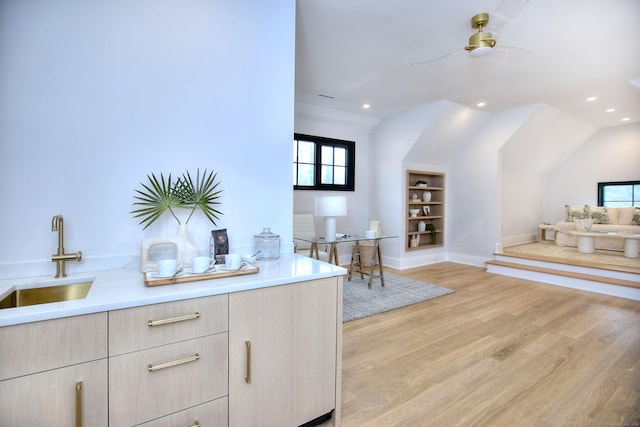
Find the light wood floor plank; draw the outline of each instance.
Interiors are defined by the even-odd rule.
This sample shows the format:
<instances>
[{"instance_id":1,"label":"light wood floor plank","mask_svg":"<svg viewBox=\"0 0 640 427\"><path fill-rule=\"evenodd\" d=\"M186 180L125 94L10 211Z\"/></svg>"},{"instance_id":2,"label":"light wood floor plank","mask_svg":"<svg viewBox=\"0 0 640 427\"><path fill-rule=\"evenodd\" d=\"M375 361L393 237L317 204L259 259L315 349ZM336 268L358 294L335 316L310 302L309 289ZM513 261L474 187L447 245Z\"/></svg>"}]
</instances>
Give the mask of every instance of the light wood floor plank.
<instances>
[{"instance_id":1,"label":"light wood floor plank","mask_svg":"<svg viewBox=\"0 0 640 427\"><path fill-rule=\"evenodd\" d=\"M342 423L343 427L388 426L603 426L640 425L640 302L633 301L491 274L480 268L451 263L442 263L405 271L387 271L454 289L456 293L382 314L346 323L343 329L343 392Z\"/></svg>"}]
</instances>

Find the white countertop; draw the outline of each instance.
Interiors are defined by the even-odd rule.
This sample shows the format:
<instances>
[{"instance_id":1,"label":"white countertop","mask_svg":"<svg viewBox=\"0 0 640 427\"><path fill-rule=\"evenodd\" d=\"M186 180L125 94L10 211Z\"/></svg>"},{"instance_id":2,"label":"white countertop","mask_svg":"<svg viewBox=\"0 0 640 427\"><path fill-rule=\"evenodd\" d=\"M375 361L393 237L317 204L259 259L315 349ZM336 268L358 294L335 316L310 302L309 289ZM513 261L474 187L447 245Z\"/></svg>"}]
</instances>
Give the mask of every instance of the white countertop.
<instances>
[{"instance_id":1,"label":"white countertop","mask_svg":"<svg viewBox=\"0 0 640 427\"><path fill-rule=\"evenodd\" d=\"M28 277L17 279L0 280L0 300L14 290L35 283L40 287L76 282L84 279L95 280L86 298L76 300L5 309L0 309L0 327L5 326L139 306L213 295L274 286L303 281L338 276L346 274L346 269L297 254L281 254L279 260L259 261L255 263L260 269L259 273L240 276L197 281L179 284L149 287L144 285L142 273L136 269L124 269L100 271L70 275L64 279L55 279L51 276L43 277Z\"/></svg>"}]
</instances>

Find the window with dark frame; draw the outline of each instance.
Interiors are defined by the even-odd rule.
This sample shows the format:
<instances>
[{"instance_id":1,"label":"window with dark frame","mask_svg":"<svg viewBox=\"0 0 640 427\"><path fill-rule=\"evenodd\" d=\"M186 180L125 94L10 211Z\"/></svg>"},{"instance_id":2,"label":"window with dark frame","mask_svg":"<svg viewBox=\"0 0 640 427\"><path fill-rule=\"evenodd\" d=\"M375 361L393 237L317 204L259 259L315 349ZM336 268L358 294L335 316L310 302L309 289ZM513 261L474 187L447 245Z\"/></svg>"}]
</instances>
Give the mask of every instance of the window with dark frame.
<instances>
[{"instance_id":1,"label":"window with dark frame","mask_svg":"<svg viewBox=\"0 0 640 427\"><path fill-rule=\"evenodd\" d=\"M293 141L293 174L294 190L321 190L354 191L355 187L355 143L356 142L295 133Z\"/></svg>"},{"instance_id":2,"label":"window with dark frame","mask_svg":"<svg viewBox=\"0 0 640 427\"><path fill-rule=\"evenodd\" d=\"M636 206L640 206L640 181L626 181L622 182L606 182L598 183L598 206L621 207Z\"/></svg>"}]
</instances>

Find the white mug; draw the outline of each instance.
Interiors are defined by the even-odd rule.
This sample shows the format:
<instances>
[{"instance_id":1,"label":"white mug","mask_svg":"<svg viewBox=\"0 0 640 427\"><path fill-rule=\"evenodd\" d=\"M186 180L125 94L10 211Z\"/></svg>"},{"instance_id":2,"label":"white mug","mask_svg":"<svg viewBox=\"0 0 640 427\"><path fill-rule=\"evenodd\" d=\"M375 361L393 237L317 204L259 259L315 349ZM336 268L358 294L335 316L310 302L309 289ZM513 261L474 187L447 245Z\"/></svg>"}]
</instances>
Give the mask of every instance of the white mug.
<instances>
[{"instance_id":1,"label":"white mug","mask_svg":"<svg viewBox=\"0 0 640 427\"><path fill-rule=\"evenodd\" d=\"M199 257L194 257L192 263L192 271L195 273L203 273L209 269L212 263L210 258L205 256L197 256Z\"/></svg>"},{"instance_id":2,"label":"white mug","mask_svg":"<svg viewBox=\"0 0 640 427\"><path fill-rule=\"evenodd\" d=\"M167 259L165 260L159 260L157 264L158 264L158 277L171 277L175 275L175 274L181 266L177 259Z\"/></svg>"},{"instance_id":3,"label":"white mug","mask_svg":"<svg viewBox=\"0 0 640 427\"><path fill-rule=\"evenodd\" d=\"M229 254L225 256L225 264L226 268L233 269L239 269L241 265L242 258L241 254Z\"/></svg>"}]
</instances>

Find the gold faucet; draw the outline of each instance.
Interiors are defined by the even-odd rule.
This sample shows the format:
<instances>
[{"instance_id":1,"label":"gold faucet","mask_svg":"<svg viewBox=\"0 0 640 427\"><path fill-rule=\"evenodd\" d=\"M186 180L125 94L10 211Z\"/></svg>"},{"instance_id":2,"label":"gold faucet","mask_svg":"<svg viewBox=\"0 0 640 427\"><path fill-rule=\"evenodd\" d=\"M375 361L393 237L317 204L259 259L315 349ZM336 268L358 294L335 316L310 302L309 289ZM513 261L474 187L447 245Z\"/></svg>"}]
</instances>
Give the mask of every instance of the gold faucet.
<instances>
[{"instance_id":1,"label":"gold faucet","mask_svg":"<svg viewBox=\"0 0 640 427\"><path fill-rule=\"evenodd\" d=\"M66 277L65 268L65 262L73 260L80 261L82 260L82 251L72 254L64 254L64 232L63 219L62 215L55 215L52 220L52 231L58 231L58 244L57 253L52 255L52 262L56 262L56 273L55 278L59 278Z\"/></svg>"}]
</instances>

